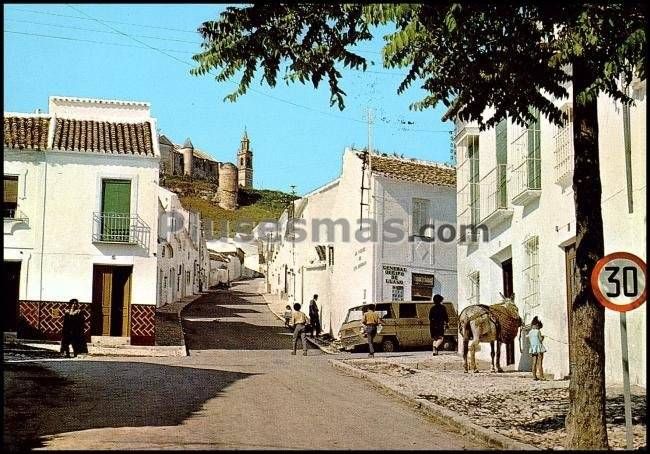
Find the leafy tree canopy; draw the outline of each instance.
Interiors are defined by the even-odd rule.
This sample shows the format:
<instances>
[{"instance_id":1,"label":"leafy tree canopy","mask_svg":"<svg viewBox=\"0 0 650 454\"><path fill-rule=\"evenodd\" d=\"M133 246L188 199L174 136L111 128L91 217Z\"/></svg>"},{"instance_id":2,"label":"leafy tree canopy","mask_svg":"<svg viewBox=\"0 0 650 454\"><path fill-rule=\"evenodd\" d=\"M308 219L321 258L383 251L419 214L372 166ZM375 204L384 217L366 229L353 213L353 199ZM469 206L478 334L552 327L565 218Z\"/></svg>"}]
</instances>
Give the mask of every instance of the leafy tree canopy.
<instances>
[{"instance_id":1,"label":"leafy tree canopy","mask_svg":"<svg viewBox=\"0 0 650 454\"><path fill-rule=\"evenodd\" d=\"M458 116L462 120L476 120L482 128L491 127L506 116L521 124L533 121L529 108L533 106L553 122L562 123L562 113L545 94L558 98L567 98L571 64L579 59L586 63L591 75L591 85L579 95L578 100L587 101L603 91L619 101L632 102L620 85L621 75L629 82L633 75L645 79L645 30L646 14L645 3L625 2L582 4L572 2L528 4L509 1L468 3L438 2L434 4L264 4L227 8L217 20L204 22L199 30L203 38L202 51L193 57L198 66L190 71L195 75L203 75L215 69L218 82L239 76L239 87L225 99L232 101L246 93L259 70L262 74L261 82L275 87L280 70L285 82L311 82L316 89L323 78L328 81L332 104L344 110L346 94L340 85L340 66L366 71L369 62L353 50L354 45L371 40L374 27L393 23L395 31L384 36L383 63L387 68L406 68L408 73L397 89L399 94L418 82L427 94L409 107L418 110L434 107L440 102L449 107L446 118ZM484 118L486 106L492 107L489 118Z\"/></svg>"}]
</instances>

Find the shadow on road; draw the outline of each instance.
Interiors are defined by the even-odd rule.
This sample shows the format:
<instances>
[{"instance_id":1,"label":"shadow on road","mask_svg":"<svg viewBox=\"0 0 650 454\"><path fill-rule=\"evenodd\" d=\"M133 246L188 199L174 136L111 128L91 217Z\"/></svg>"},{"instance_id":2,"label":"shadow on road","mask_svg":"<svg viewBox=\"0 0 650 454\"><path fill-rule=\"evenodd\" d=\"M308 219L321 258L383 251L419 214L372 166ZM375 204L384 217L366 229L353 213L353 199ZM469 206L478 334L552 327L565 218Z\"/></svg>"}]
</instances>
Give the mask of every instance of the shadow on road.
<instances>
[{"instance_id":1,"label":"shadow on road","mask_svg":"<svg viewBox=\"0 0 650 454\"><path fill-rule=\"evenodd\" d=\"M11 452L29 450L43 446L46 435L106 427L170 426L178 425L193 413L198 411L206 401L218 396L230 385L252 374L132 362L80 361L60 361L45 365L32 363L4 364L4 446Z\"/></svg>"},{"instance_id":2,"label":"shadow on road","mask_svg":"<svg viewBox=\"0 0 650 454\"><path fill-rule=\"evenodd\" d=\"M183 330L185 334L185 342L188 350L206 350L213 349L236 350L292 350L292 339L291 334L270 310L261 295L243 290L249 288L242 284L241 291L237 289L239 283L233 283L233 289L228 291L214 291L202 296L184 308L181 314ZM251 315L250 321L245 320ZM226 318L231 320L222 320Z\"/></svg>"}]
</instances>

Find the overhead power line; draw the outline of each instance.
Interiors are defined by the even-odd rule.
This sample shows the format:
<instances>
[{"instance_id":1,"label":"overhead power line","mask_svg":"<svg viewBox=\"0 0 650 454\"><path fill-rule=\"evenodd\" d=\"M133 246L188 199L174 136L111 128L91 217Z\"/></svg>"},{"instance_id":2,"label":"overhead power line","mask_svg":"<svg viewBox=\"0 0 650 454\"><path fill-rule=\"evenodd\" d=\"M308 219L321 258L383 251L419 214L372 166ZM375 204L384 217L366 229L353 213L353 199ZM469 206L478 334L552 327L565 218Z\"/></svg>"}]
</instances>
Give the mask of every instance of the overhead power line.
<instances>
[{"instance_id":1,"label":"overhead power line","mask_svg":"<svg viewBox=\"0 0 650 454\"><path fill-rule=\"evenodd\" d=\"M112 30L112 34L122 35L142 46L120 43L116 43L42 34L22 32L10 30L3 30L7 33L11 33L39 37L91 43L103 45L111 45L121 47L139 48L153 50L189 67L195 66L191 63L168 53L169 52L184 54L194 54L194 52L190 52L171 49L164 49L158 48L136 38L135 36L146 38L151 38L140 35L131 35L120 30L108 24L107 22L137 25L116 21L107 21L93 17L83 11L68 4L67 6L87 17L70 16L61 14L49 13L43 13L65 17L72 17L94 21ZM280 102L317 113L339 119L365 124L364 120L314 108L272 95L249 87L249 91L274 100ZM395 129L402 131L422 132L433 133L449 133L445 130L437 130L415 129L391 126ZM372 71L367 72L397 76L400 74L386 72ZM226 82L233 85L238 86L237 83L227 80ZM216 76L212 71L208 71L211 75ZM86 29L86 31L91 31L98 32L98 30L90 30ZM41 13L36 11L28 10L24 10L27 11ZM176 29L176 31L184 31L182 30Z\"/></svg>"},{"instance_id":2,"label":"overhead power line","mask_svg":"<svg viewBox=\"0 0 650 454\"><path fill-rule=\"evenodd\" d=\"M107 22L140 27L145 27L159 29L164 30L181 32L188 33L198 33L198 31L193 31L173 28L167 27L133 23L110 20L104 20L104 22ZM61 17L78 19L83 20L96 20L88 17L81 17L49 12L33 10L24 8L11 8L11 10L28 12L30 13L46 15Z\"/></svg>"},{"instance_id":3,"label":"overhead power line","mask_svg":"<svg viewBox=\"0 0 650 454\"><path fill-rule=\"evenodd\" d=\"M10 33L31 36L48 38L89 43L122 47L148 49L147 47L121 43L114 43L102 41L89 40L85 39L51 35L32 33L23 32L11 30L4 30L4 33ZM191 52L174 50L168 49L164 49L165 51L186 54L191 54Z\"/></svg>"},{"instance_id":4,"label":"overhead power line","mask_svg":"<svg viewBox=\"0 0 650 454\"><path fill-rule=\"evenodd\" d=\"M76 27L65 25L30 21L26 20L12 19L5 19L5 21L11 22L24 23L58 28L67 29L78 31L88 31L96 33L109 34L117 35L119 33L112 31L101 30L85 28L81 27ZM167 41L179 42L191 44L199 45L202 43L199 41L193 41L171 38L161 37L157 36L143 35L132 35L138 37L152 39Z\"/></svg>"}]
</instances>

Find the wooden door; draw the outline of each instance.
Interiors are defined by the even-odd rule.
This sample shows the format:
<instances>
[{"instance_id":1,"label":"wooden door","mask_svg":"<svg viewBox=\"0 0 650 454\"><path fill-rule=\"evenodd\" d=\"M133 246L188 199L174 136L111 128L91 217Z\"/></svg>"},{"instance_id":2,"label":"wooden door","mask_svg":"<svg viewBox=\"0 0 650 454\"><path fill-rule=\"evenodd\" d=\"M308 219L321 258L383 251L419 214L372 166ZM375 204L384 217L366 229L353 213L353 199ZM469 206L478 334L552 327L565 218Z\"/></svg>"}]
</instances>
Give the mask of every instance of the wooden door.
<instances>
[{"instance_id":1,"label":"wooden door","mask_svg":"<svg viewBox=\"0 0 650 454\"><path fill-rule=\"evenodd\" d=\"M93 271L93 313L92 332L94 335L111 336L112 301L113 291L113 267L102 265L95 265Z\"/></svg>"},{"instance_id":2,"label":"wooden door","mask_svg":"<svg viewBox=\"0 0 650 454\"><path fill-rule=\"evenodd\" d=\"M124 268L124 272L126 275L125 282L123 287L122 306L122 323L121 336L130 336L130 316L131 298L132 276L132 267Z\"/></svg>"},{"instance_id":3,"label":"wooden door","mask_svg":"<svg viewBox=\"0 0 650 454\"><path fill-rule=\"evenodd\" d=\"M572 318L572 312L571 307L573 300L579 289L579 278L578 271L576 267L576 245L574 243L565 248L565 264L567 304L567 320L568 324L567 329L568 336L569 364L569 374L571 374L573 361L573 349L570 337L570 330Z\"/></svg>"}]
</instances>

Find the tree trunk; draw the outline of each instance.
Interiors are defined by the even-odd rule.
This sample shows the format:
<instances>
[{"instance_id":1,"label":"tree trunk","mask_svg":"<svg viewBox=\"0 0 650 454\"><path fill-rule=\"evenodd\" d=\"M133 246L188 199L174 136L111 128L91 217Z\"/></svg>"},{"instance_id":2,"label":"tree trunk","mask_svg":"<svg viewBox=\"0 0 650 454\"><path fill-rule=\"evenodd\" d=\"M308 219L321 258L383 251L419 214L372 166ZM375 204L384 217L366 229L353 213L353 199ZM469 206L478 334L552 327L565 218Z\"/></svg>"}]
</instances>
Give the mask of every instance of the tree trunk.
<instances>
[{"instance_id":1,"label":"tree trunk","mask_svg":"<svg viewBox=\"0 0 650 454\"><path fill-rule=\"evenodd\" d=\"M587 64L580 60L573 63L574 161L573 185L576 217L576 265L580 280L579 288L571 307L572 313L569 337L573 350L573 360L569 388L569 410L566 422L568 448L579 449L608 449L605 415L605 362L604 339L604 309L594 297L590 287L590 276L595 264L604 254L604 244L601 205L601 185L599 163L597 102L596 96L580 104L576 95L586 89L593 79Z\"/></svg>"}]
</instances>

